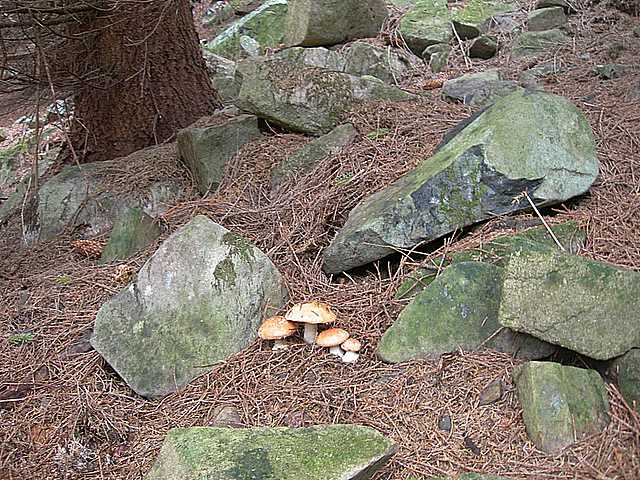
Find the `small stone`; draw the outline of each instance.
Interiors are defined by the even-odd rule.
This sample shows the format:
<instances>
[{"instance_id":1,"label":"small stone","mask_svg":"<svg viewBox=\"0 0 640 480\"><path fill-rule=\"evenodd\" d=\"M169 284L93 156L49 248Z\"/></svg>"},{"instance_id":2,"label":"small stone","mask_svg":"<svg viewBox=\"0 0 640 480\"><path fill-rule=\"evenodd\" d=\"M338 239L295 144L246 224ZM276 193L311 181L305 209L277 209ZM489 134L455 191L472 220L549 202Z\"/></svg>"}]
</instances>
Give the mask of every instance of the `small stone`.
<instances>
[{"instance_id":1,"label":"small stone","mask_svg":"<svg viewBox=\"0 0 640 480\"><path fill-rule=\"evenodd\" d=\"M443 415L439 417L438 422L438 428L443 431L450 432L452 428L452 421L450 416L448 415Z\"/></svg>"},{"instance_id":2,"label":"small stone","mask_svg":"<svg viewBox=\"0 0 640 480\"><path fill-rule=\"evenodd\" d=\"M223 406L215 413L214 418L211 423L212 426L219 427L229 427L236 428L243 427L244 425L237 409L235 406Z\"/></svg>"},{"instance_id":3,"label":"small stone","mask_svg":"<svg viewBox=\"0 0 640 480\"><path fill-rule=\"evenodd\" d=\"M442 95L447 99L456 100L468 105L481 106L485 106L496 100L497 98L507 96L520 88L515 81L503 81L498 70L492 69L483 72L468 74L446 81L442 90Z\"/></svg>"},{"instance_id":4,"label":"small stone","mask_svg":"<svg viewBox=\"0 0 640 480\"><path fill-rule=\"evenodd\" d=\"M640 25L636 25L632 30L633 35L638 38L640 38Z\"/></svg>"},{"instance_id":5,"label":"small stone","mask_svg":"<svg viewBox=\"0 0 640 480\"><path fill-rule=\"evenodd\" d=\"M446 68L451 50L451 47L447 44L441 44L439 43L426 47L422 54L422 57L429 62L429 67L433 73L438 73L442 71Z\"/></svg>"},{"instance_id":6,"label":"small stone","mask_svg":"<svg viewBox=\"0 0 640 480\"><path fill-rule=\"evenodd\" d=\"M598 433L604 429L609 422L607 393L604 383L597 372L549 362L529 362L515 368L514 375L518 397L523 409L523 416L528 436L538 449L548 453L555 453L588 435Z\"/></svg>"},{"instance_id":7,"label":"small stone","mask_svg":"<svg viewBox=\"0 0 640 480\"><path fill-rule=\"evenodd\" d=\"M562 7L553 7L549 8L534 10L528 15L527 25L528 31L542 31L549 30L563 26L566 23L567 19Z\"/></svg>"},{"instance_id":8,"label":"small stone","mask_svg":"<svg viewBox=\"0 0 640 480\"><path fill-rule=\"evenodd\" d=\"M483 35L473 40L469 48L469 58L491 59L497 52L498 48L498 44L496 40L492 37L485 35Z\"/></svg>"},{"instance_id":9,"label":"small stone","mask_svg":"<svg viewBox=\"0 0 640 480\"><path fill-rule=\"evenodd\" d=\"M480 394L479 399L479 406L481 406L493 403L501 399L503 392L503 384L501 379L496 379L489 384L484 388Z\"/></svg>"},{"instance_id":10,"label":"small stone","mask_svg":"<svg viewBox=\"0 0 640 480\"><path fill-rule=\"evenodd\" d=\"M471 437L465 435L464 440L464 444L467 449L471 451L474 455L478 456L481 454L481 450Z\"/></svg>"}]
</instances>

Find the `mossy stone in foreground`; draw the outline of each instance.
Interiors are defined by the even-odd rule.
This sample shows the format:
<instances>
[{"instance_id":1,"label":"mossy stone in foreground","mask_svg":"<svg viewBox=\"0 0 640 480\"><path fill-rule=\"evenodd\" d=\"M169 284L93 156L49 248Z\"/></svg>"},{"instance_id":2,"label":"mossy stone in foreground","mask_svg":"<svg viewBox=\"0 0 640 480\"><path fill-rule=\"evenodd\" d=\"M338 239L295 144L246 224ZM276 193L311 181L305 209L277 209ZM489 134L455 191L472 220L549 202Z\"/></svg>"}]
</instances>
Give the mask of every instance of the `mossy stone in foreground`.
<instances>
[{"instance_id":1,"label":"mossy stone in foreground","mask_svg":"<svg viewBox=\"0 0 640 480\"><path fill-rule=\"evenodd\" d=\"M175 391L209 369L211 365L241 350L257 337L258 327L268 306L277 309L285 303L287 292L280 274L267 256L246 240L203 216L197 216L166 239L140 270L135 282L102 306L97 314L91 344L132 388L137 393L146 397L159 397Z\"/></svg>"},{"instance_id":2,"label":"mossy stone in foreground","mask_svg":"<svg viewBox=\"0 0 640 480\"><path fill-rule=\"evenodd\" d=\"M153 218L147 215L139 208L129 208L117 219L106 246L102 253L100 260L101 263L107 263L116 260L122 260L127 258L148 245L158 238L161 232L160 228L155 222Z\"/></svg>"},{"instance_id":3,"label":"mossy stone in foreground","mask_svg":"<svg viewBox=\"0 0 640 480\"><path fill-rule=\"evenodd\" d=\"M530 358L541 358L551 353L549 346L529 336L518 335L506 329L496 334L500 329L497 318L500 297L502 268L477 262L462 262L449 267L425 290L417 295L413 301L401 312L397 320L385 333L380 341L377 353L382 360L395 363L422 357L434 359L445 353L459 349L476 350L484 346Z\"/></svg>"},{"instance_id":4,"label":"mossy stone in foreground","mask_svg":"<svg viewBox=\"0 0 640 480\"><path fill-rule=\"evenodd\" d=\"M367 480L395 453L396 448L393 442L371 428L354 425L329 425L304 428L254 428L242 429L199 427L171 429L168 433L156 462L145 480L232 480L249 479L272 480Z\"/></svg>"},{"instance_id":5,"label":"mossy stone in foreground","mask_svg":"<svg viewBox=\"0 0 640 480\"><path fill-rule=\"evenodd\" d=\"M585 192L596 178L599 168L592 131L583 114L565 98L545 93L518 91L498 100L474 119L433 155L389 186L365 199L351 211L345 224L324 252L324 270L328 273L337 273L363 265L400 250L409 250L420 244L439 238L457 229L500 214L531 208L521 193L526 190L535 202L548 205L560 202Z\"/></svg>"},{"instance_id":6,"label":"mossy stone in foreground","mask_svg":"<svg viewBox=\"0 0 640 480\"><path fill-rule=\"evenodd\" d=\"M528 436L538 449L554 454L585 436L602 431L609 422L607 393L604 383L596 371L577 368L550 362L529 362L516 368L514 374L518 397L523 409L523 416Z\"/></svg>"},{"instance_id":7,"label":"mossy stone in foreground","mask_svg":"<svg viewBox=\"0 0 640 480\"><path fill-rule=\"evenodd\" d=\"M640 347L640 324L638 320L638 299L640 295L640 273L622 269L581 257L555 251L523 251L511 255L505 271L500 307L499 320L502 325L564 347L598 360L606 360L621 355L633 347Z\"/></svg>"},{"instance_id":8,"label":"mossy stone in foreground","mask_svg":"<svg viewBox=\"0 0 640 480\"><path fill-rule=\"evenodd\" d=\"M615 365L618 372L618 382L620 391L628 404L633 408L640 413L640 349L633 349L615 361Z\"/></svg>"}]
</instances>

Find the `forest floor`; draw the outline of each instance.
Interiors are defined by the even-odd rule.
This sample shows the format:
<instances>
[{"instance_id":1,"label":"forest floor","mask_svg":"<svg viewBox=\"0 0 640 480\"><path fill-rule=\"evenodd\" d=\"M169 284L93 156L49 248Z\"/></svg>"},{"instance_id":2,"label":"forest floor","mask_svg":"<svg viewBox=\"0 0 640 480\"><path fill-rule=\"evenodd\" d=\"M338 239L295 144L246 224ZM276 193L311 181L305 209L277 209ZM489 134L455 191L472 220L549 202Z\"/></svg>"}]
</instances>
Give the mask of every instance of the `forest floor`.
<instances>
[{"instance_id":1,"label":"forest floor","mask_svg":"<svg viewBox=\"0 0 640 480\"><path fill-rule=\"evenodd\" d=\"M418 105L380 103L360 106L348 116L363 137L340 155L326 160L311 174L274 193L269 191L269 169L310 139L274 129L262 139L245 146L228 170L222 186L208 198L192 198L170 209L162 218L166 236L199 213L246 237L269 255L286 279L293 303L314 298L330 303L338 314L338 323L364 342L364 352L356 364L345 364L321 349L301 343L278 353L258 341L212 369L179 392L154 402L136 396L87 343L98 308L124 286L116 282L116 265L100 265L75 253L70 243L79 235L72 231L28 249L20 247L20 217L16 214L0 232L0 479L141 479L154 461L169 428L212 424L222 406L235 406L244 426L302 426L315 424L350 423L371 426L398 442L399 451L375 479L395 479L470 471L497 474L516 479L640 479L640 416L627 407L613 383L608 384L611 422L603 432L585 439L555 456L539 452L528 439L510 376L517 359L493 351L451 353L437 362L421 360L394 365L384 364L374 356L377 342L406 303L392 298L404 276L421 264L441 265L442 259L452 251L482 244L500 233L511 233L508 218L499 218L451 236L434 246L344 275L328 277L321 270L321 252L359 199L383 188L429 156L446 131L472 112L468 107L444 102L436 89ZM574 42L536 62L553 61L560 71L545 78L544 89L568 97L586 114L596 137L602 174L587 195L543 212L550 224L574 218L587 230L587 241L580 255L640 271L640 100L631 98L632 86L640 84L640 70L605 81L592 72L596 63L638 64L640 40L630 32L640 21L613 10L589 10L569 16ZM507 79L534 65L530 60L514 61L505 47L494 60L466 62L459 49L453 56L447 76L499 67ZM504 397L493 405L477 406L481 389L499 377L507 386ZM407 81L407 89L423 90L433 77L424 69ZM124 262L139 270L158 244ZM31 332L34 340L18 347L6 340L16 332ZM437 429L438 418L446 413L454 420L451 433ZM166 173L152 168L145 173L151 180ZM365 134L384 128L389 132L382 138ZM179 168L175 154L165 160Z\"/></svg>"}]
</instances>

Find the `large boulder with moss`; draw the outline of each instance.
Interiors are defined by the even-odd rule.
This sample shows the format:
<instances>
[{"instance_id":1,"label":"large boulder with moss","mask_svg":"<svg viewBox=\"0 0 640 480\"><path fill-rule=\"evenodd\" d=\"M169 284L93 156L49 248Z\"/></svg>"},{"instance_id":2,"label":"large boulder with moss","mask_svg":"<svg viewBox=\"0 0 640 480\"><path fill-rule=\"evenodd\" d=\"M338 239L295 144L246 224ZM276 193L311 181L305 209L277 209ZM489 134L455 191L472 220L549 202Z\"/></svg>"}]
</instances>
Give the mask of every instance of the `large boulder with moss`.
<instances>
[{"instance_id":1,"label":"large boulder with moss","mask_svg":"<svg viewBox=\"0 0 640 480\"><path fill-rule=\"evenodd\" d=\"M237 108L229 109L227 114L224 110L212 116L202 118L192 125L179 131L177 135L178 154L192 174L196 185L200 193L204 195L217 188L221 181L227 164L238 152L242 146L260 137L261 132L258 126L258 119L255 115L237 114Z\"/></svg>"},{"instance_id":2,"label":"large boulder with moss","mask_svg":"<svg viewBox=\"0 0 640 480\"><path fill-rule=\"evenodd\" d=\"M100 263L106 263L118 260L123 260L134 254L156 240L161 235L161 229L153 218L146 214L139 208L128 208L123 213L116 221L108 240L107 244L103 250L100 259Z\"/></svg>"},{"instance_id":3,"label":"large boulder with moss","mask_svg":"<svg viewBox=\"0 0 640 480\"><path fill-rule=\"evenodd\" d=\"M286 19L284 42L287 46L302 46L306 47L329 46L360 38L376 37L380 31L383 23L388 15L388 11L384 0L289 0L289 8Z\"/></svg>"},{"instance_id":4,"label":"large boulder with moss","mask_svg":"<svg viewBox=\"0 0 640 480\"><path fill-rule=\"evenodd\" d=\"M462 8L454 9L451 16L452 25L455 30L458 37L462 40L466 40L477 37L488 30L489 25L492 19L496 16L511 12L517 8L514 3L501 0L469 0Z\"/></svg>"},{"instance_id":5,"label":"large boulder with moss","mask_svg":"<svg viewBox=\"0 0 640 480\"><path fill-rule=\"evenodd\" d=\"M624 398L631 408L633 408L640 413L640 348L633 348L614 362L615 368L617 371L619 389Z\"/></svg>"},{"instance_id":6,"label":"large boulder with moss","mask_svg":"<svg viewBox=\"0 0 640 480\"><path fill-rule=\"evenodd\" d=\"M290 178L306 174L313 170L317 164L329 155L337 155L347 146L353 142L357 135L357 130L350 124L345 124L337 127L329 133L318 138L312 141L274 167L271 172L271 184L272 188L278 188L281 183Z\"/></svg>"},{"instance_id":7,"label":"large boulder with moss","mask_svg":"<svg viewBox=\"0 0 640 480\"><path fill-rule=\"evenodd\" d=\"M343 48L339 51L331 50L321 47L312 48L294 47L285 49L275 54L276 58L286 60L297 65L309 67L316 67L360 76L365 75L373 76L387 83L394 83L403 77L412 63L418 61L418 59L398 49L386 48L364 42L355 42Z\"/></svg>"},{"instance_id":8,"label":"large boulder with moss","mask_svg":"<svg viewBox=\"0 0 640 480\"><path fill-rule=\"evenodd\" d=\"M514 379L517 389L517 395L523 410L523 416L528 436L538 449L548 453L556 453L586 436L601 432L609 424L607 392L604 383L596 371L567 366L549 362L529 362L514 369Z\"/></svg>"},{"instance_id":9,"label":"large boulder with moss","mask_svg":"<svg viewBox=\"0 0 640 480\"><path fill-rule=\"evenodd\" d=\"M35 205L28 207L34 214L29 216L26 239L28 243L50 239L69 227L82 227L84 236L92 236L101 234L111 229L115 220L131 207L141 208L148 215L156 217L163 213L168 207L177 203L183 197L188 185L180 178L174 144L167 144L138 151L120 159L64 167L60 173L50 179L41 186L38 192ZM170 171L175 175L167 175Z\"/></svg>"},{"instance_id":10,"label":"large boulder with moss","mask_svg":"<svg viewBox=\"0 0 640 480\"><path fill-rule=\"evenodd\" d=\"M260 427L244 429L201 427L177 428L169 431L155 463L145 480L225 480L248 479L291 480L303 478L309 480L366 480L379 470L396 451L394 443L372 428L355 425L328 425L303 428L268 428Z\"/></svg>"},{"instance_id":11,"label":"large boulder with moss","mask_svg":"<svg viewBox=\"0 0 640 480\"><path fill-rule=\"evenodd\" d=\"M502 279L502 269L493 265L476 262L462 262L449 267L438 277L405 308L394 323L385 333L380 341L377 352L382 360L395 363L417 358L437 359L443 354L460 349L471 351L485 347L511 353L522 358L543 358L553 353L554 347L529 336L517 334L500 326L497 320Z\"/></svg>"},{"instance_id":12,"label":"large boulder with moss","mask_svg":"<svg viewBox=\"0 0 640 480\"><path fill-rule=\"evenodd\" d=\"M531 207L523 192L539 205L549 205L563 201L586 192L597 176L599 168L592 131L584 115L565 98L550 94L518 91L497 101L467 124L465 128L438 149L434 155L388 187L365 199L350 212L347 222L324 252L325 272L335 273L357 267L403 249L411 249L420 243L436 239L453 231L485 219Z\"/></svg>"},{"instance_id":13,"label":"large boulder with moss","mask_svg":"<svg viewBox=\"0 0 640 480\"><path fill-rule=\"evenodd\" d=\"M213 39L205 44L204 48L209 52L234 60L248 56L248 52L242 48L242 37L247 37L255 41L261 53L265 53L266 49L275 47L282 43L286 16L288 9L288 0L268 0L248 14L242 17Z\"/></svg>"},{"instance_id":14,"label":"large boulder with moss","mask_svg":"<svg viewBox=\"0 0 640 480\"><path fill-rule=\"evenodd\" d=\"M637 302L640 297L640 273L619 268L581 257L560 252L549 251L545 252L523 251L511 256L506 268L502 296L499 321L503 325L514 330L528 333L551 343L559 345L599 360L607 360L623 354L632 348L640 346L640 325L638 321Z\"/></svg>"},{"instance_id":15,"label":"large boulder with moss","mask_svg":"<svg viewBox=\"0 0 640 480\"><path fill-rule=\"evenodd\" d=\"M426 48L432 45L439 44L447 44L452 37L449 8L446 0L416 0L412 2L411 8L405 13L401 19L398 30L404 41L412 52L420 57Z\"/></svg>"},{"instance_id":16,"label":"large boulder with moss","mask_svg":"<svg viewBox=\"0 0 640 480\"><path fill-rule=\"evenodd\" d=\"M286 301L287 293L281 276L268 257L246 240L203 216L198 216L171 235L141 269L135 282L101 307L97 314L91 344L120 375L135 392L146 397L159 397L175 391L208 369L207 365L214 364L241 350L254 340L263 314L270 308L277 309Z\"/></svg>"},{"instance_id":17,"label":"large boulder with moss","mask_svg":"<svg viewBox=\"0 0 640 480\"><path fill-rule=\"evenodd\" d=\"M313 67L301 67L284 60L262 58L240 62L239 68L243 76L243 81L237 105L243 109L291 130L320 135L329 132L339 124L342 116L358 101L375 100L401 101L414 99L415 96L389 85L374 77L368 76L356 76Z\"/></svg>"}]
</instances>

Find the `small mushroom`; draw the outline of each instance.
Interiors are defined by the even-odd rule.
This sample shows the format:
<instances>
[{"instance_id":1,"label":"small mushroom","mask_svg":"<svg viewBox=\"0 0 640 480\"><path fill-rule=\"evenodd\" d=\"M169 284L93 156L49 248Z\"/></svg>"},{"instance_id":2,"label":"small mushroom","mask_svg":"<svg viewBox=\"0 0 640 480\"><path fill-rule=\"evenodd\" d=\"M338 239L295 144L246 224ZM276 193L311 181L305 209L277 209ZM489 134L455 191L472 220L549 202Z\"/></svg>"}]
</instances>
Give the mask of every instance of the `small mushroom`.
<instances>
[{"instance_id":1,"label":"small mushroom","mask_svg":"<svg viewBox=\"0 0 640 480\"><path fill-rule=\"evenodd\" d=\"M349 338L349 334L346 330L339 328L331 328L320 333L316 339L316 343L320 346L325 347L329 347L331 353L342 358L345 352L339 346Z\"/></svg>"},{"instance_id":2,"label":"small mushroom","mask_svg":"<svg viewBox=\"0 0 640 480\"><path fill-rule=\"evenodd\" d=\"M354 363L358 360L359 356L359 352L361 349L361 342L354 338L349 338L341 344L341 348L346 351L342 357L342 361L346 363Z\"/></svg>"},{"instance_id":3,"label":"small mushroom","mask_svg":"<svg viewBox=\"0 0 640 480\"><path fill-rule=\"evenodd\" d=\"M337 317L331 310L328 304L317 301L310 301L312 302L300 303L295 305L289 310L285 316L286 319L293 322L304 323L304 339L306 343L313 344L317 336L317 324L331 323L335 321Z\"/></svg>"},{"instance_id":4,"label":"small mushroom","mask_svg":"<svg viewBox=\"0 0 640 480\"><path fill-rule=\"evenodd\" d=\"M286 343L283 339L287 338L295 333L297 329L297 325L294 323L281 316L275 316L267 319L263 322L258 331L258 334L261 339L268 340L274 340L274 345L272 350L278 350L286 347Z\"/></svg>"}]
</instances>

